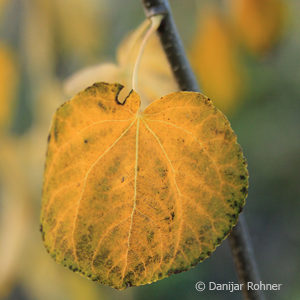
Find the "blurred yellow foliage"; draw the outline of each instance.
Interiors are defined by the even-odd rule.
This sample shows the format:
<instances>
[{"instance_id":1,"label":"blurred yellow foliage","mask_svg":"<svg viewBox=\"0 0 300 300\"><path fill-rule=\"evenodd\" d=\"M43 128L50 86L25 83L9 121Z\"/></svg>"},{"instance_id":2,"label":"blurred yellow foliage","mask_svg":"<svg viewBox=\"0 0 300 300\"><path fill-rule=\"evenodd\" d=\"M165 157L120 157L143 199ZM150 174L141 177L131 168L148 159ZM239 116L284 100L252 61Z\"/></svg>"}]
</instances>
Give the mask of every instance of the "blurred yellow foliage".
<instances>
[{"instance_id":1,"label":"blurred yellow foliage","mask_svg":"<svg viewBox=\"0 0 300 300\"><path fill-rule=\"evenodd\" d=\"M132 85L132 74L135 62L145 31L149 25L148 19L123 40L118 47L117 51L116 64L108 62L79 71L65 81L65 92L68 96L72 96L80 91L96 82L103 81L113 83L118 82L126 87L120 97L128 95ZM148 41L141 59L138 75L138 91L144 103L143 107L152 101L164 95L178 90L178 88L164 52L157 36L153 34Z\"/></svg>"},{"instance_id":2,"label":"blurred yellow foliage","mask_svg":"<svg viewBox=\"0 0 300 300\"><path fill-rule=\"evenodd\" d=\"M14 108L16 91L17 91L18 75L17 66L15 57L11 49L5 45L0 44L0 134L10 124L11 120L11 116Z\"/></svg>"},{"instance_id":3,"label":"blurred yellow foliage","mask_svg":"<svg viewBox=\"0 0 300 300\"><path fill-rule=\"evenodd\" d=\"M249 50L251 53L259 55L264 54L270 50L270 49L279 38L282 32L286 9L286 3L282 0L230 0L230 8L231 14L235 28L240 39Z\"/></svg>"},{"instance_id":4,"label":"blurred yellow foliage","mask_svg":"<svg viewBox=\"0 0 300 300\"><path fill-rule=\"evenodd\" d=\"M106 6L102 5L102 0L97 1L89 0L51 0L55 13L54 20L57 31L56 33L60 36L60 42L69 49L72 49L78 53L84 55L90 54L98 48L102 41L101 37L105 31L104 27L105 23L100 21L104 18L103 10ZM99 11L98 7L101 7L101 11Z\"/></svg>"},{"instance_id":5,"label":"blurred yellow foliage","mask_svg":"<svg viewBox=\"0 0 300 300\"><path fill-rule=\"evenodd\" d=\"M22 171L22 160L19 154L20 144L18 141L8 138L1 138L0 157L0 187L0 247L0 298L9 293L11 286L14 282L15 273L17 272L18 266L21 261L22 247L25 241L25 236L29 233L28 229L30 225L30 217L28 201L29 200L28 193L26 186L26 180Z\"/></svg>"},{"instance_id":6,"label":"blurred yellow foliage","mask_svg":"<svg viewBox=\"0 0 300 300\"><path fill-rule=\"evenodd\" d=\"M57 72L57 67L61 67L58 63L59 60L66 57L72 57L79 61L92 61L95 54L102 44L102 38L105 31L105 25L102 18L105 11L104 9L99 12L98 6L102 8L102 0L96 2L92 0L66 0L62 1L58 0L49 1L39 0L32 0L24 3L24 11L25 11L22 29L22 34L27 37L23 42L26 48L24 53L29 68L39 73L35 79L39 81L44 77L49 75L48 71L53 72Z\"/></svg>"},{"instance_id":7,"label":"blurred yellow foliage","mask_svg":"<svg viewBox=\"0 0 300 300\"><path fill-rule=\"evenodd\" d=\"M8 1L6 0L0 0L0 16L1 16L6 5Z\"/></svg>"},{"instance_id":8,"label":"blurred yellow foliage","mask_svg":"<svg viewBox=\"0 0 300 300\"><path fill-rule=\"evenodd\" d=\"M205 94L212 98L215 105L225 113L231 113L237 108L239 99L245 87L245 74L242 66L239 60L237 52L236 43L232 35L230 26L218 10L212 8L204 13L206 15L199 15L199 22L198 26L192 47L191 56L191 60L193 68L197 76Z\"/></svg>"}]
</instances>

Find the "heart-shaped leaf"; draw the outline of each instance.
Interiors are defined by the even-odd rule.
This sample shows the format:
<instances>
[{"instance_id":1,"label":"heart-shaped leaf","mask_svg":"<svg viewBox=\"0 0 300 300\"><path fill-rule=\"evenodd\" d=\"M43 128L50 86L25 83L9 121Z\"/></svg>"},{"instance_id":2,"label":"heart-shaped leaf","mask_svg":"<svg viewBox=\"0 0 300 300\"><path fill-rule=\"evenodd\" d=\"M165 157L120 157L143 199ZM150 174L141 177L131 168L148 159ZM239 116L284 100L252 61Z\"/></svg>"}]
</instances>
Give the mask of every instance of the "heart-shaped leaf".
<instances>
[{"instance_id":1,"label":"heart-shaped leaf","mask_svg":"<svg viewBox=\"0 0 300 300\"><path fill-rule=\"evenodd\" d=\"M118 103L118 95L122 85L99 83L85 90L63 105L56 111L50 133L44 181L41 226L45 246L56 261L94 280L118 289L149 283L188 269L205 259L228 234L237 221L237 217L244 204L248 183L246 163L239 145L226 117L202 94L193 92L175 92L153 102L143 112L139 112L140 98L133 90L123 104Z\"/></svg>"}]
</instances>

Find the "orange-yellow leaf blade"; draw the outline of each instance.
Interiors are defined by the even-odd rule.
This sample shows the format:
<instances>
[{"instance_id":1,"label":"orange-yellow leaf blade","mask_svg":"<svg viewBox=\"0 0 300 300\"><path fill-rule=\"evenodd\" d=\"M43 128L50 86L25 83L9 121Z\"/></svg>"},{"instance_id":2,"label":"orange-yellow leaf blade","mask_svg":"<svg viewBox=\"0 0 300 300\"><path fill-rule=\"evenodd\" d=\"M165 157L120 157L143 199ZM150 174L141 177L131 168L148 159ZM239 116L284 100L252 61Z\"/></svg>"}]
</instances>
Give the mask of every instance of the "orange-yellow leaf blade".
<instances>
[{"instance_id":1,"label":"orange-yellow leaf blade","mask_svg":"<svg viewBox=\"0 0 300 300\"><path fill-rule=\"evenodd\" d=\"M79 94L58 109L51 128L45 172L41 221L45 246L57 261L91 279L118 289L149 283L188 269L205 259L226 236L236 222L247 192L247 173L245 160L228 121L222 113L216 109L206 97L198 93L188 92L173 93L153 102L144 112L139 113L140 99L133 91L122 105L115 101L121 86L99 83Z\"/></svg>"}]
</instances>

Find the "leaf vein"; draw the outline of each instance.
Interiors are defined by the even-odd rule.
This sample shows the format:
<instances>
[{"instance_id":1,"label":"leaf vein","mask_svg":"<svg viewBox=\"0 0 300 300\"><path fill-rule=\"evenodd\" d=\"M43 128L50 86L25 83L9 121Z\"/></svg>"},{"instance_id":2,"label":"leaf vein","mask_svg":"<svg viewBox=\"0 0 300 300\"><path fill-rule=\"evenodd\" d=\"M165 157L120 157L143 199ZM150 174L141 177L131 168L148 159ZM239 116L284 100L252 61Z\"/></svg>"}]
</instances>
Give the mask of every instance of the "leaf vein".
<instances>
[{"instance_id":1,"label":"leaf vein","mask_svg":"<svg viewBox=\"0 0 300 300\"><path fill-rule=\"evenodd\" d=\"M115 142L110 145L96 160L91 166L87 172L84 178L84 181L82 191L79 199L76 204L76 211L74 221L72 227L73 227L71 236L72 236L73 251L74 253L75 260L78 264L78 259L76 253L75 240L74 238L76 225L78 217L80 203L83 197L86 187L87 182L89 175L96 165L108 151L109 152L118 142L130 129L133 125L135 123L136 119L133 120L133 121L123 132L115 141Z\"/></svg>"},{"instance_id":2,"label":"leaf vein","mask_svg":"<svg viewBox=\"0 0 300 300\"><path fill-rule=\"evenodd\" d=\"M148 125L143 119L143 121L144 123L149 132L153 135L160 147L171 168L173 175L174 184L175 186L179 197L182 197L182 193L180 191L176 181L176 177L175 170L169 157L161 142L158 137ZM178 209L179 210L181 215L179 218L180 225L179 223L178 238L177 243L174 252L174 257L172 261L172 264L175 258L175 255L177 251L179 246L179 242L181 237L182 231L182 224L183 220L182 207L181 202ZM178 206L178 202L176 201L177 202L177 206Z\"/></svg>"},{"instance_id":3,"label":"leaf vein","mask_svg":"<svg viewBox=\"0 0 300 300\"><path fill-rule=\"evenodd\" d=\"M130 244L131 232L132 234L133 217L135 212L136 206L137 185L138 167L138 155L139 147L138 149L139 139L139 134L140 122L140 118L137 118L136 140L135 151L135 155L134 180L134 192L133 205L132 212L130 218L130 224L128 236L127 252L126 253L125 266L123 270L123 276L122 274L123 280L125 274L128 263L128 256Z\"/></svg>"}]
</instances>

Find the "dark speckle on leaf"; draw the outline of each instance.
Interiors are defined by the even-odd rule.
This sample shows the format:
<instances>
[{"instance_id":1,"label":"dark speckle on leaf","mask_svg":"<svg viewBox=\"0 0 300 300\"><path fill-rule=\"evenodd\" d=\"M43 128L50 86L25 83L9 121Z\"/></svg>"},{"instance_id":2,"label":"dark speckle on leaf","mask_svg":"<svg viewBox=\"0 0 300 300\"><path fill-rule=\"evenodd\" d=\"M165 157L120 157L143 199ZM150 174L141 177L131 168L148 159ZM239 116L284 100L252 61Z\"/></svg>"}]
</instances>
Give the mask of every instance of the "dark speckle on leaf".
<instances>
[{"instance_id":1,"label":"dark speckle on leaf","mask_svg":"<svg viewBox=\"0 0 300 300\"><path fill-rule=\"evenodd\" d=\"M246 194L247 193L247 189L248 188L244 187L240 190L243 194Z\"/></svg>"},{"instance_id":2,"label":"dark speckle on leaf","mask_svg":"<svg viewBox=\"0 0 300 300\"><path fill-rule=\"evenodd\" d=\"M175 214L174 212L171 212L171 216L172 220L174 220Z\"/></svg>"},{"instance_id":3,"label":"dark speckle on leaf","mask_svg":"<svg viewBox=\"0 0 300 300\"><path fill-rule=\"evenodd\" d=\"M154 236L154 232L152 230L147 236L147 240L149 243L152 242Z\"/></svg>"},{"instance_id":4,"label":"dark speckle on leaf","mask_svg":"<svg viewBox=\"0 0 300 300\"><path fill-rule=\"evenodd\" d=\"M102 110L106 111L107 109L103 104L103 103L99 101L98 104L98 105Z\"/></svg>"}]
</instances>

